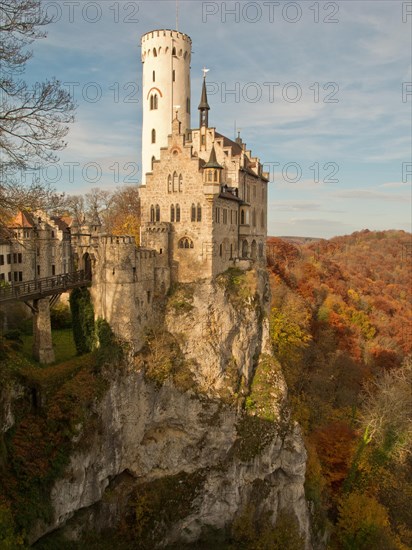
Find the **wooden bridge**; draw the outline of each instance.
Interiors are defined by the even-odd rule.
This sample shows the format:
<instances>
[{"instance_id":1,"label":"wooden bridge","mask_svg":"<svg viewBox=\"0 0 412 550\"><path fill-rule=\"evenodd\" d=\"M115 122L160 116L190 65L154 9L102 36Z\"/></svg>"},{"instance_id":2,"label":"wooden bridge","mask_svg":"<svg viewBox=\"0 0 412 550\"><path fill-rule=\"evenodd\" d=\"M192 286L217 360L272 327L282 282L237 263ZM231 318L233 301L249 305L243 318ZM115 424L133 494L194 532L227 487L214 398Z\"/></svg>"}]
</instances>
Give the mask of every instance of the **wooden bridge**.
<instances>
[{"instance_id":1,"label":"wooden bridge","mask_svg":"<svg viewBox=\"0 0 412 550\"><path fill-rule=\"evenodd\" d=\"M23 282L13 283L0 288L0 306L6 303L14 301L22 301L30 308L33 314L33 355L40 363L49 364L55 360L52 338L50 316L50 308L57 300L62 293L75 288L89 286L91 282L91 270L82 270Z\"/></svg>"},{"instance_id":2,"label":"wooden bridge","mask_svg":"<svg viewBox=\"0 0 412 550\"><path fill-rule=\"evenodd\" d=\"M35 279L30 281L14 283L0 288L0 304L17 300L25 302L41 299L50 296L56 299L62 293L73 288L87 286L91 283L91 274L83 270L79 270L70 273Z\"/></svg>"}]
</instances>

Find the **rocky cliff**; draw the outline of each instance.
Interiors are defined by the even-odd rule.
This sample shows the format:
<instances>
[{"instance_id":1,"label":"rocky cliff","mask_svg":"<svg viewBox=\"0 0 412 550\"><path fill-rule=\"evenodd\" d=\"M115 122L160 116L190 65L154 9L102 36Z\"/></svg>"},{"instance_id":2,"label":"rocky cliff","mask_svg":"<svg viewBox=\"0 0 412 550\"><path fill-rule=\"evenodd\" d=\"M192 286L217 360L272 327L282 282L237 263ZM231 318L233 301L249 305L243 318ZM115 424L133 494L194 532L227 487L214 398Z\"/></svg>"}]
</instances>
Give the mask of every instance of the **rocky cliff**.
<instances>
[{"instance_id":1,"label":"rocky cliff","mask_svg":"<svg viewBox=\"0 0 412 550\"><path fill-rule=\"evenodd\" d=\"M128 352L123 364L106 366L107 391L94 408L95 425L75 448L64 476L55 483L51 493L54 520L50 524L38 523L32 534L32 542L58 527L62 536L77 540L92 530L117 529L126 521L130 532L149 547L163 547L208 538L211 532L229 532L237 522L265 520L269 525L275 523L280 509L296 520L307 547L309 547L309 519L304 493L304 482L306 454L298 426L292 424L288 414L286 388L279 366L271 355L268 325L269 290L266 272L230 270L213 281L205 281L173 288L159 322L148 330L146 345L138 352Z\"/></svg>"}]
</instances>

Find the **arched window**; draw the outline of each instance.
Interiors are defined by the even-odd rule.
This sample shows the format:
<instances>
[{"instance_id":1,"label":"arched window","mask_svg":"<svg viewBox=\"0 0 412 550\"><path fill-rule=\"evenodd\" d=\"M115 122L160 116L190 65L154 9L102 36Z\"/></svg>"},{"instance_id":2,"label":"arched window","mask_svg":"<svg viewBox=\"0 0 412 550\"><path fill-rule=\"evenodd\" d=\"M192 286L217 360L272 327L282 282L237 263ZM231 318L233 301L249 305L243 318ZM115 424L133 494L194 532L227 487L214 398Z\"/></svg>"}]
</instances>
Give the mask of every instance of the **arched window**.
<instances>
[{"instance_id":1,"label":"arched window","mask_svg":"<svg viewBox=\"0 0 412 550\"><path fill-rule=\"evenodd\" d=\"M151 205L150 210L150 221L153 222L155 221L155 210L153 205Z\"/></svg>"},{"instance_id":2,"label":"arched window","mask_svg":"<svg viewBox=\"0 0 412 550\"><path fill-rule=\"evenodd\" d=\"M196 208L195 204L192 204L191 211L191 221L194 222L196 221Z\"/></svg>"},{"instance_id":3,"label":"arched window","mask_svg":"<svg viewBox=\"0 0 412 550\"><path fill-rule=\"evenodd\" d=\"M178 244L178 248L183 249L187 249L191 248L192 249L194 248L192 240L186 237L185 237L181 239L180 239Z\"/></svg>"},{"instance_id":4,"label":"arched window","mask_svg":"<svg viewBox=\"0 0 412 550\"><path fill-rule=\"evenodd\" d=\"M255 240L252 241L251 250L251 256L253 260L256 260L257 256L257 244Z\"/></svg>"},{"instance_id":5,"label":"arched window","mask_svg":"<svg viewBox=\"0 0 412 550\"><path fill-rule=\"evenodd\" d=\"M156 143L156 130L154 129L152 129L151 136L151 142L152 144Z\"/></svg>"},{"instance_id":6,"label":"arched window","mask_svg":"<svg viewBox=\"0 0 412 550\"><path fill-rule=\"evenodd\" d=\"M217 182L218 180L218 173L216 169L214 171L214 182Z\"/></svg>"},{"instance_id":7,"label":"arched window","mask_svg":"<svg viewBox=\"0 0 412 550\"><path fill-rule=\"evenodd\" d=\"M175 208L173 204L172 204L170 208L170 221L173 222L175 221Z\"/></svg>"},{"instance_id":8,"label":"arched window","mask_svg":"<svg viewBox=\"0 0 412 550\"><path fill-rule=\"evenodd\" d=\"M173 192L177 192L178 190L178 176L176 170L173 174Z\"/></svg>"},{"instance_id":9,"label":"arched window","mask_svg":"<svg viewBox=\"0 0 412 550\"><path fill-rule=\"evenodd\" d=\"M262 242L260 242L259 245L259 258L263 258L263 254L264 246Z\"/></svg>"},{"instance_id":10,"label":"arched window","mask_svg":"<svg viewBox=\"0 0 412 550\"><path fill-rule=\"evenodd\" d=\"M157 57L157 52L155 47L153 50L153 56L156 57Z\"/></svg>"},{"instance_id":11,"label":"arched window","mask_svg":"<svg viewBox=\"0 0 412 550\"><path fill-rule=\"evenodd\" d=\"M257 210L253 209L252 216L252 223L253 227L256 227L256 211Z\"/></svg>"},{"instance_id":12,"label":"arched window","mask_svg":"<svg viewBox=\"0 0 412 550\"><path fill-rule=\"evenodd\" d=\"M158 204L157 204L155 208L156 220L156 222L159 222L160 220L160 208Z\"/></svg>"},{"instance_id":13,"label":"arched window","mask_svg":"<svg viewBox=\"0 0 412 550\"><path fill-rule=\"evenodd\" d=\"M176 222L180 222L180 205L178 204L176 204Z\"/></svg>"},{"instance_id":14,"label":"arched window","mask_svg":"<svg viewBox=\"0 0 412 550\"><path fill-rule=\"evenodd\" d=\"M220 244L219 249L219 254L221 258L223 255L223 244Z\"/></svg>"},{"instance_id":15,"label":"arched window","mask_svg":"<svg viewBox=\"0 0 412 550\"><path fill-rule=\"evenodd\" d=\"M211 170L209 170L208 173L208 180L210 183L213 179L213 174Z\"/></svg>"},{"instance_id":16,"label":"arched window","mask_svg":"<svg viewBox=\"0 0 412 550\"><path fill-rule=\"evenodd\" d=\"M154 164L155 160L156 160L154 155L153 157L152 155L151 164L151 170L153 173Z\"/></svg>"},{"instance_id":17,"label":"arched window","mask_svg":"<svg viewBox=\"0 0 412 550\"><path fill-rule=\"evenodd\" d=\"M171 193L172 191L172 178L170 174L169 173L168 180L168 193Z\"/></svg>"},{"instance_id":18,"label":"arched window","mask_svg":"<svg viewBox=\"0 0 412 550\"><path fill-rule=\"evenodd\" d=\"M240 224L243 225L245 224L245 214L244 210L241 210L240 219Z\"/></svg>"},{"instance_id":19,"label":"arched window","mask_svg":"<svg viewBox=\"0 0 412 550\"><path fill-rule=\"evenodd\" d=\"M202 218L202 209L200 203L198 203L197 206L197 222L201 222Z\"/></svg>"},{"instance_id":20,"label":"arched window","mask_svg":"<svg viewBox=\"0 0 412 550\"><path fill-rule=\"evenodd\" d=\"M247 258L248 256L248 244L247 240L243 240L242 245L242 258Z\"/></svg>"},{"instance_id":21,"label":"arched window","mask_svg":"<svg viewBox=\"0 0 412 550\"><path fill-rule=\"evenodd\" d=\"M151 94L150 99L150 110L154 110L158 109L158 95L156 94Z\"/></svg>"},{"instance_id":22,"label":"arched window","mask_svg":"<svg viewBox=\"0 0 412 550\"><path fill-rule=\"evenodd\" d=\"M181 173L179 176L179 192L182 192L183 184L183 179Z\"/></svg>"}]
</instances>

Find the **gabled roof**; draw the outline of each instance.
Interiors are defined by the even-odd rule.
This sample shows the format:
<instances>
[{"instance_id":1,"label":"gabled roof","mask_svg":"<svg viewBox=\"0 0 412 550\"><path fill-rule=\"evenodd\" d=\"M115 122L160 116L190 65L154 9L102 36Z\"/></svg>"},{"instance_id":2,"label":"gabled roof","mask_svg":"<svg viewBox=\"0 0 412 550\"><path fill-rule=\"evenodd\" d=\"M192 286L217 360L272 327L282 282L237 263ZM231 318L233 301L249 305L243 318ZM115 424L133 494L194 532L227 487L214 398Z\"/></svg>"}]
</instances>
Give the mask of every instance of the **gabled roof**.
<instances>
[{"instance_id":1,"label":"gabled roof","mask_svg":"<svg viewBox=\"0 0 412 550\"><path fill-rule=\"evenodd\" d=\"M59 230L64 232L68 231L68 225L64 219L63 217L53 216L50 218L58 228Z\"/></svg>"},{"instance_id":2,"label":"gabled roof","mask_svg":"<svg viewBox=\"0 0 412 550\"><path fill-rule=\"evenodd\" d=\"M34 221L33 216L26 211L19 211L15 217L11 221L8 225L8 227L13 228L32 228L36 225Z\"/></svg>"},{"instance_id":3,"label":"gabled roof","mask_svg":"<svg viewBox=\"0 0 412 550\"><path fill-rule=\"evenodd\" d=\"M223 147L230 147L232 150L232 156L240 156L243 150L241 146L237 143L233 141L225 136L215 131L215 139L218 138L223 138Z\"/></svg>"}]
</instances>

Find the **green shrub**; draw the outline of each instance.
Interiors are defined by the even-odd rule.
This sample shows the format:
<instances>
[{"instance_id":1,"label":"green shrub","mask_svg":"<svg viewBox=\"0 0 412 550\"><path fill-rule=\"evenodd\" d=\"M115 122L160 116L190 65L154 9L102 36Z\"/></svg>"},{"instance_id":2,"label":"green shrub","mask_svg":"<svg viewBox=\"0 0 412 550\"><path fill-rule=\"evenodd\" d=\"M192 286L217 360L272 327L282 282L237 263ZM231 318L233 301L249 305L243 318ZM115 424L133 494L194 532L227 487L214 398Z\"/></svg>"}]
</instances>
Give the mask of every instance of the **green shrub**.
<instances>
[{"instance_id":1,"label":"green shrub","mask_svg":"<svg viewBox=\"0 0 412 550\"><path fill-rule=\"evenodd\" d=\"M82 355L91 351L96 348L96 335L94 317L94 311L89 292L87 288L74 288L70 295L70 306L72 315L73 333L75 343L78 355Z\"/></svg>"},{"instance_id":2,"label":"green shrub","mask_svg":"<svg viewBox=\"0 0 412 550\"><path fill-rule=\"evenodd\" d=\"M51 325L52 329L56 330L68 328L72 328L72 317L71 312L69 306L63 303L58 303L52 308L50 312L51 318Z\"/></svg>"}]
</instances>

